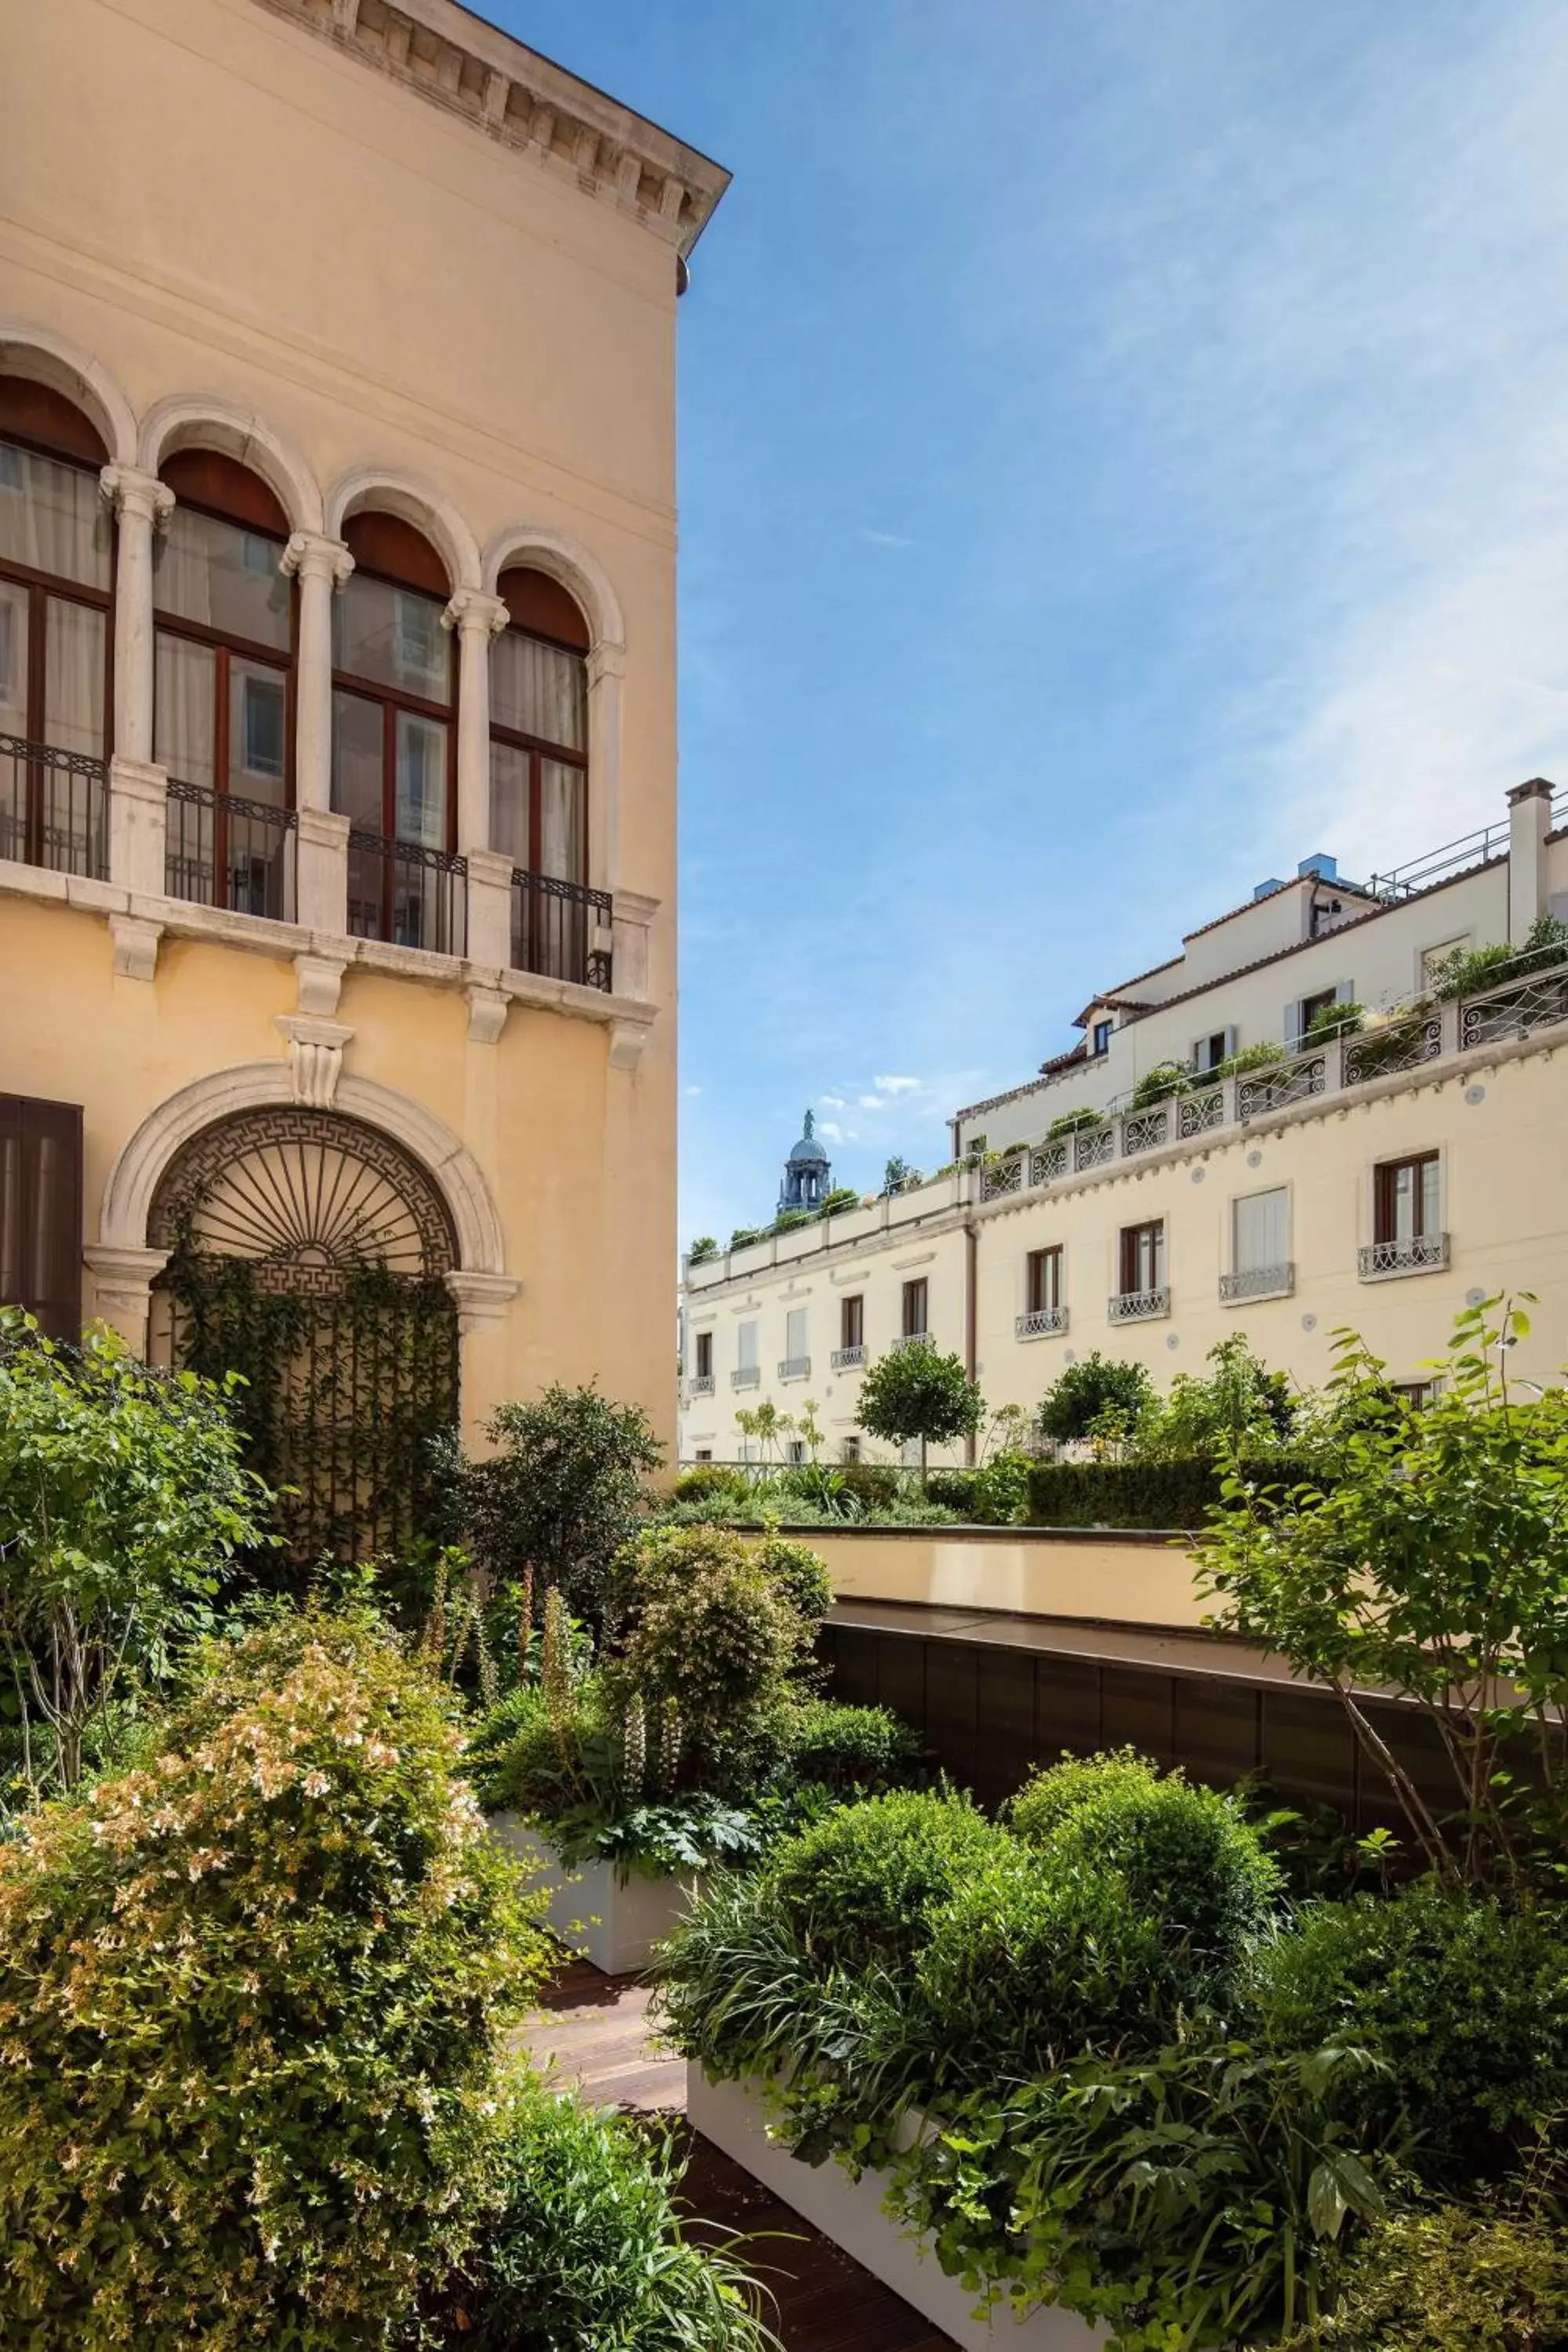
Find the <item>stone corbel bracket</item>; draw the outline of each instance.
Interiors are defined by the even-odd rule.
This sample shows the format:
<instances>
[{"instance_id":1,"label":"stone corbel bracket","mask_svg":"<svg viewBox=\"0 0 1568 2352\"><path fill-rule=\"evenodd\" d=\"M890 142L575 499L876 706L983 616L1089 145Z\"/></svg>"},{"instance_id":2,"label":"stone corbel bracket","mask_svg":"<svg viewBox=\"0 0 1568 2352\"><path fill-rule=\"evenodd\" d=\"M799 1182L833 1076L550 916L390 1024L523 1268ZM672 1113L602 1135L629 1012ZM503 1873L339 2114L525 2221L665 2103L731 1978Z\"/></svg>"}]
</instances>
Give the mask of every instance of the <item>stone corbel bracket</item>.
<instances>
[{"instance_id":1,"label":"stone corbel bracket","mask_svg":"<svg viewBox=\"0 0 1568 2352\"><path fill-rule=\"evenodd\" d=\"M342 1072L343 1050L356 1034L353 1027L309 1013L276 1015L276 1026L289 1042L293 1101L301 1106L324 1110L332 1109Z\"/></svg>"},{"instance_id":2,"label":"stone corbel bracket","mask_svg":"<svg viewBox=\"0 0 1568 2352\"><path fill-rule=\"evenodd\" d=\"M631 1072L638 1066L650 1031L657 1015L656 1008L629 1007L616 1015L612 1024L609 1058L612 1068Z\"/></svg>"},{"instance_id":3,"label":"stone corbel bracket","mask_svg":"<svg viewBox=\"0 0 1568 2352\"><path fill-rule=\"evenodd\" d=\"M108 919L113 950L113 970L117 975L150 983L155 977L159 949L163 927L158 922L129 913L112 912Z\"/></svg>"},{"instance_id":4,"label":"stone corbel bracket","mask_svg":"<svg viewBox=\"0 0 1568 2352\"><path fill-rule=\"evenodd\" d=\"M460 1334L466 1336L474 1331L498 1328L504 1326L510 1305L522 1288L520 1277L470 1270L456 1270L446 1276L447 1286L458 1306Z\"/></svg>"}]
</instances>

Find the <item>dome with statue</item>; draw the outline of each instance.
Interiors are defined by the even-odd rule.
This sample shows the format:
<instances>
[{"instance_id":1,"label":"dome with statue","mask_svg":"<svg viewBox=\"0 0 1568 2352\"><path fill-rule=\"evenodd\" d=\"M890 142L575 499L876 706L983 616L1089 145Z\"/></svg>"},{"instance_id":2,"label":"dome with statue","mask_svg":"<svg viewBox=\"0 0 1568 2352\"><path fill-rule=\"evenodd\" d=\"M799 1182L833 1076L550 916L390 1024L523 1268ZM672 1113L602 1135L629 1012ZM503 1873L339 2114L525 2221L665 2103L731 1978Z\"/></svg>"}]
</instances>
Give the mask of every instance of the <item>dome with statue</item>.
<instances>
[{"instance_id":1,"label":"dome with statue","mask_svg":"<svg viewBox=\"0 0 1568 2352\"><path fill-rule=\"evenodd\" d=\"M779 1202L779 1210L818 1208L829 1190L830 1162L815 1132L814 1113L808 1108L805 1115L804 1132L788 1155Z\"/></svg>"}]
</instances>

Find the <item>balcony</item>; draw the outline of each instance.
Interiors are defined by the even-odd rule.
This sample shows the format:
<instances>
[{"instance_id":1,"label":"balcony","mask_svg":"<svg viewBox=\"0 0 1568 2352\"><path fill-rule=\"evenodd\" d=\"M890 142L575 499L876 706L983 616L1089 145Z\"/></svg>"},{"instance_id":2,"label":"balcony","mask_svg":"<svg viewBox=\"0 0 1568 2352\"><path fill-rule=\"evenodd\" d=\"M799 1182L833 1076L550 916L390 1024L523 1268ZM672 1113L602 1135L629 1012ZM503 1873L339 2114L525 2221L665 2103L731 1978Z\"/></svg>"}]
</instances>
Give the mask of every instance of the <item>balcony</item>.
<instances>
[{"instance_id":1,"label":"balcony","mask_svg":"<svg viewBox=\"0 0 1568 2352\"><path fill-rule=\"evenodd\" d=\"M1016 1337L1019 1341L1065 1333L1068 1327L1068 1312L1065 1305L1034 1309L1018 1315L1016 1319Z\"/></svg>"},{"instance_id":2,"label":"balcony","mask_svg":"<svg viewBox=\"0 0 1568 2352\"><path fill-rule=\"evenodd\" d=\"M1446 1269L1449 1257L1449 1237L1446 1233L1379 1241L1361 1247L1358 1253L1358 1276L1363 1281L1377 1280Z\"/></svg>"},{"instance_id":3,"label":"balcony","mask_svg":"<svg viewBox=\"0 0 1568 2352\"><path fill-rule=\"evenodd\" d=\"M164 884L168 897L286 922L294 919L294 845L296 817L293 810L169 779Z\"/></svg>"},{"instance_id":4,"label":"balcony","mask_svg":"<svg viewBox=\"0 0 1568 2352\"><path fill-rule=\"evenodd\" d=\"M913 1347L920 1347L934 1345L933 1336L926 1330L901 1334L891 1344L891 1352Z\"/></svg>"},{"instance_id":5,"label":"balcony","mask_svg":"<svg viewBox=\"0 0 1568 2352\"><path fill-rule=\"evenodd\" d=\"M465 952L467 865L460 856L355 830L348 835L348 927L351 935L441 954L460 956Z\"/></svg>"},{"instance_id":6,"label":"balcony","mask_svg":"<svg viewBox=\"0 0 1568 2352\"><path fill-rule=\"evenodd\" d=\"M31 742L7 734L0 734L0 858L68 874L100 879L108 877L108 768L105 760Z\"/></svg>"},{"instance_id":7,"label":"balcony","mask_svg":"<svg viewBox=\"0 0 1568 2352\"><path fill-rule=\"evenodd\" d=\"M1219 1299L1222 1304L1233 1305L1248 1301L1291 1296L1294 1290L1294 1267L1292 1264L1281 1264L1222 1274L1219 1282Z\"/></svg>"},{"instance_id":8,"label":"balcony","mask_svg":"<svg viewBox=\"0 0 1568 2352\"><path fill-rule=\"evenodd\" d=\"M830 1356L830 1369L836 1372L864 1368L867 1359L867 1351L862 1342L832 1349Z\"/></svg>"},{"instance_id":9,"label":"balcony","mask_svg":"<svg viewBox=\"0 0 1568 2352\"><path fill-rule=\"evenodd\" d=\"M511 875L510 948L512 968L609 991L614 984L611 951L599 944L600 932L608 933L613 921L610 895L555 877L516 868Z\"/></svg>"},{"instance_id":10,"label":"balcony","mask_svg":"<svg viewBox=\"0 0 1568 2352\"><path fill-rule=\"evenodd\" d=\"M699 1374L688 1379L687 1392L689 1398L694 1400L715 1395L716 1381L712 1374Z\"/></svg>"},{"instance_id":11,"label":"balcony","mask_svg":"<svg viewBox=\"0 0 1568 2352\"><path fill-rule=\"evenodd\" d=\"M1108 1301L1108 1318L1113 1325L1168 1317L1172 1308L1169 1287L1161 1287L1112 1295Z\"/></svg>"},{"instance_id":12,"label":"balcony","mask_svg":"<svg viewBox=\"0 0 1568 2352\"><path fill-rule=\"evenodd\" d=\"M781 1382L796 1381L809 1377L812 1359L808 1356L782 1359L778 1364L778 1377Z\"/></svg>"},{"instance_id":13,"label":"balcony","mask_svg":"<svg viewBox=\"0 0 1568 2352\"><path fill-rule=\"evenodd\" d=\"M738 1390L758 1387L761 1380L760 1366L742 1366L732 1370L730 1379L731 1389Z\"/></svg>"}]
</instances>

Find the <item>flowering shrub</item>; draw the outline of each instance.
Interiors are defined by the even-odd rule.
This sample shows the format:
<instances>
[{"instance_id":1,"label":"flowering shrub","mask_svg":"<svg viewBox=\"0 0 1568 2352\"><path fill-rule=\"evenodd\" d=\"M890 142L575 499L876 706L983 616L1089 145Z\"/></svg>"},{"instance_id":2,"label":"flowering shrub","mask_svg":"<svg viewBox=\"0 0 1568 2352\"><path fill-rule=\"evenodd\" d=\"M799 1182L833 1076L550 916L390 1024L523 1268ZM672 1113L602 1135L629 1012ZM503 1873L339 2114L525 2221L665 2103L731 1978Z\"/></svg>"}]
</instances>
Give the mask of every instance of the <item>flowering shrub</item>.
<instances>
[{"instance_id":1,"label":"flowering shrub","mask_svg":"<svg viewBox=\"0 0 1568 2352\"><path fill-rule=\"evenodd\" d=\"M538 1981L545 1948L454 1766L458 1742L444 1699L368 1612L277 1618L236 1644L215 1644L150 1766L28 1817L0 1862L0 2332L6 2343L237 2352L265 2343L300 2352L388 2345L407 2320L421 2284L463 2252L489 2164L500 2021Z\"/></svg>"}]
</instances>

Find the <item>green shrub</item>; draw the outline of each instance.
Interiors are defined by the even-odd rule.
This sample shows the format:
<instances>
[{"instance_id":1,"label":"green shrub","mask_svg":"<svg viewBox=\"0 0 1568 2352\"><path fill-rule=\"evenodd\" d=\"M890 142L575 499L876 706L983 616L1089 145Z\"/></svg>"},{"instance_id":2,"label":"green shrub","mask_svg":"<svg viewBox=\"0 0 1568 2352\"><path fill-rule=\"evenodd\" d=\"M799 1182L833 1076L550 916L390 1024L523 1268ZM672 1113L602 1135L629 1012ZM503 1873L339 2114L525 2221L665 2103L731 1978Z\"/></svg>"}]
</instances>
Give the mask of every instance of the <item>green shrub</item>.
<instances>
[{"instance_id":1,"label":"green shrub","mask_svg":"<svg viewBox=\"0 0 1568 2352\"><path fill-rule=\"evenodd\" d=\"M1194 1075L1188 1065L1168 1061L1154 1065L1137 1080L1131 1091L1130 1107L1135 1110L1150 1107L1189 1091L1194 1084Z\"/></svg>"},{"instance_id":2,"label":"green shrub","mask_svg":"<svg viewBox=\"0 0 1568 2352\"><path fill-rule=\"evenodd\" d=\"M789 1735L789 1759L795 1772L805 1780L820 1782L837 1791L879 1790L905 1776L922 1756L921 1742L914 1728L887 1708L843 1704L824 1699L806 1702L795 1711Z\"/></svg>"},{"instance_id":3,"label":"green shrub","mask_svg":"<svg viewBox=\"0 0 1568 2352\"><path fill-rule=\"evenodd\" d=\"M34 1815L0 1857L0 2030L10 2063L0 2067L0 2337L89 2352L287 2345L295 2352L383 2346L407 2320L422 2284L463 2253L485 2174L499 2025L542 1972L543 1946L454 1768L458 1742L445 1700L368 1613L273 1620L238 1643L208 1648L205 1678L166 1726L166 1745L149 1768Z\"/></svg>"},{"instance_id":4,"label":"green shrub","mask_svg":"<svg viewBox=\"0 0 1568 2352\"><path fill-rule=\"evenodd\" d=\"M753 1549L753 1557L764 1573L783 1591L804 1622L803 1644L813 1639L830 1611L834 1596L830 1576L821 1555L806 1544L795 1541L770 1528Z\"/></svg>"},{"instance_id":5,"label":"green shrub","mask_svg":"<svg viewBox=\"0 0 1568 2352\"><path fill-rule=\"evenodd\" d=\"M978 1523L988 1525L1013 1525L1026 1518L1034 1457L1020 1447L1005 1447L994 1454L977 1471L973 1501L973 1517Z\"/></svg>"},{"instance_id":6,"label":"green shrub","mask_svg":"<svg viewBox=\"0 0 1568 2352\"><path fill-rule=\"evenodd\" d=\"M1049 2069L1086 2047L1112 2042L1139 2025L1148 2033L1192 1984L1193 1971L1175 1972L1163 1918L1134 1904L1120 1874L1080 1853L1037 1854L1015 1839L999 1839L993 1852L963 1873L944 1901L931 1912L928 1939L916 1956L908 1998L909 2038L927 2053L931 2086Z\"/></svg>"},{"instance_id":7,"label":"green shrub","mask_svg":"<svg viewBox=\"0 0 1568 2352\"><path fill-rule=\"evenodd\" d=\"M749 1491L749 1483L743 1471L731 1465L698 1465L683 1472L671 1487L672 1499L679 1504L727 1496L743 1500Z\"/></svg>"},{"instance_id":8,"label":"green shrub","mask_svg":"<svg viewBox=\"0 0 1568 2352\"><path fill-rule=\"evenodd\" d=\"M1069 1135L1080 1129L1097 1127L1103 1123L1105 1113L1084 1106L1076 1110L1060 1114L1051 1121L1047 1130L1047 1139L1055 1139L1065 1135Z\"/></svg>"},{"instance_id":9,"label":"green shrub","mask_svg":"<svg viewBox=\"0 0 1568 2352\"><path fill-rule=\"evenodd\" d=\"M1317 1045L1337 1037L1346 1037L1359 1034L1365 1025L1365 1007L1359 1003L1347 1001L1322 1006L1315 1013L1302 1038L1302 1044Z\"/></svg>"},{"instance_id":10,"label":"green shrub","mask_svg":"<svg viewBox=\"0 0 1568 2352\"><path fill-rule=\"evenodd\" d=\"M896 1792L841 1809L776 1851L770 1873L784 1913L805 1952L819 1963L858 1968L879 1960L892 1968L909 1961L928 1937L931 1916L960 1881L1008 1844L1005 1833L986 1821L967 1799L947 1794Z\"/></svg>"},{"instance_id":11,"label":"green shrub","mask_svg":"<svg viewBox=\"0 0 1568 2352\"><path fill-rule=\"evenodd\" d=\"M1036 1417L1041 1436L1059 1444L1086 1439L1108 1416L1114 1415L1130 1430L1134 1429L1155 1404L1154 1384L1145 1367L1132 1360L1107 1359L1097 1349L1063 1371L1044 1396Z\"/></svg>"},{"instance_id":12,"label":"green shrub","mask_svg":"<svg viewBox=\"0 0 1568 2352\"><path fill-rule=\"evenodd\" d=\"M690 2234L678 2198L685 2166L660 2128L607 2111L595 2112L537 2077L524 2077L510 2101L497 2180L500 2209L487 2228L482 2257L458 2299L463 2341L478 2352L761 2352L768 2338L757 2317L763 2296L723 2244L706 2248Z\"/></svg>"},{"instance_id":13,"label":"green shrub","mask_svg":"<svg viewBox=\"0 0 1568 2352\"><path fill-rule=\"evenodd\" d=\"M1351 2270L1331 2315L1287 2339L1279 2352L1549 2352L1568 2343L1568 2233L1543 2221L1459 2208L1394 2215L1373 2229Z\"/></svg>"},{"instance_id":14,"label":"green shrub","mask_svg":"<svg viewBox=\"0 0 1568 2352\"><path fill-rule=\"evenodd\" d=\"M1137 1916L1153 1924L1164 1965L1194 1996L1226 1979L1269 1923L1283 1891L1279 1871L1256 1832L1228 1798L1127 1751L1068 1760L1034 1777L1014 1801L1010 1815L1016 1834L1037 1853L1045 1874L1090 1866L1118 1874Z\"/></svg>"},{"instance_id":15,"label":"green shrub","mask_svg":"<svg viewBox=\"0 0 1568 2352\"><path fill-rule=\"evenodd\" d=\"M1223 1058L1211 1074L1212 1079L1216 1080L1279 1064L1287 1058L1284 1047L1279 1044L1258 1042Z\"/></svg>"},{"instance_id":16,"label":"green shrub","mask_svg":"<svg viewBox=\"0 0 1568 2352\"><path fill-rule=\"evenodd\" d=\"M1430 977L1433 994L1443 1001L1466 996L1561 962L1568 956L1568 926L1550 914L1542 914L1531 928L1521 950L1501 943L1472 950L1458 948L1434 968Z\"/></svg>"},{"instance_id":17,"label":"green shrub","mask_svg":"<svg viewBox=\"0 0 1568 2352\"><path fill-rule=\"evenodd\" d=\"M973 1517L978 1473L971 1469L939 1469L929 1474L925 1486L925 1495L929 1501L969 1518Z\"/></svg>"},{"instance_id":18,"label":"green shrub","mask_svg":"<svg viewBox=\"0 0 1568 2352\"><path fill-rule=\"evenodd\" d=\"M1211 1510L1220 1502L1227 1466L1211 1458L1188 1456L1148 1461L1033 1463L1028 1476L1028 1518L1036 1526L1136 1528L1166 1530L1195 1530L1204 1528ZM1268 1455L1239 1464L1240 1475L1264 1491L1276 1487L1282 1495L1301 1483L1322 1488L1329 1483L1316 1462Z\"/></svg>"},{"instance_id":19,"label":"green shrub","mask_svg":"<svg viewBox=\"0 0 1568 2352\"><path fill-rule=\"evenodd\" d=\"M689 1263L694 1265L710 1262L720 1255L719 1244L714 1236L702 1236L692 1240L689 1253Z\"/></svg>"},{"instance_id":20,"label":"green shrub","mask_svg":"<svg viewBox=\"0 0 1568 2352\"><path fill-rule=\"evenodd\" d=\"M1352 2039L1373 2053L1386 2071L1367 2073L1351 2086L1352 2121L1381 2126L1402 2112L1416 2136L1413 2162L1430 2179L1459 2179L1504 2168L1514 2138L1568 2105L1568 1948L1561 1920L1546 1914L1509 1915L1489 1897L1453 1898L1422 1884L1388 1897L1363 1896L1307 1909L1295 1930L1259 1951L1254 1973L1259 2030L1270 2048L1291 2053Z\"/></svg>"},{"instance_id":21,"label":"green shrub","mask_svg":"<svg viewBox=\"0 0 1568 2352\"><path fill-rule=\"evenodd\" d=\"M897 1468L889 1465L862 1462L843 1464L840 1473L846 1492L868 1511L892 1502L899 1496L901 1483Z\"/></svg>"}]
</instances>

